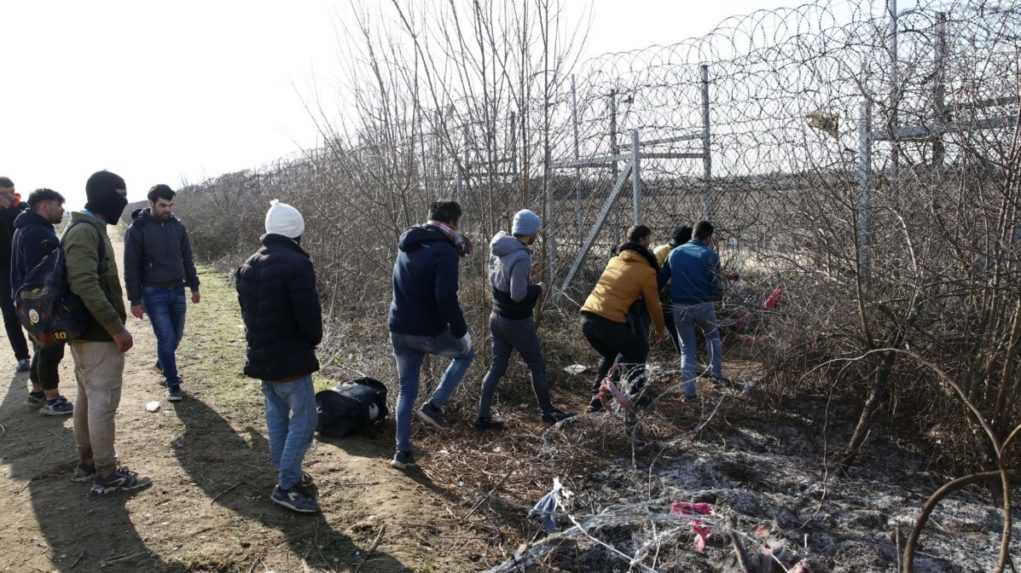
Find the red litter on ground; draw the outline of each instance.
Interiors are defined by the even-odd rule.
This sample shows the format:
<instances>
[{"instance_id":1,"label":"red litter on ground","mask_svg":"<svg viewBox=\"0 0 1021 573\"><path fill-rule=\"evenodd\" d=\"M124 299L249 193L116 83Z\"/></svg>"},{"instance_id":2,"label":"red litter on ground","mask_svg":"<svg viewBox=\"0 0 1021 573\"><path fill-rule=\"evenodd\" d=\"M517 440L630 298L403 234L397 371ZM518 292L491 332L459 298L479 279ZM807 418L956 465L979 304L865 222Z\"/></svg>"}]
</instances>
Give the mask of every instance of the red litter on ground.
<instances>
[{"instance_id":1,"label":"red litter on ground","mask_svg":"<svg viewBox=\"0 0 1021 573\"><path fill-rule=\"evenodd\" d=\"M702 502L692 502L674 501L671 507L671 514L679 516L711 515L713 512L713 508L711 504ZM711 534L712 528L700 520L694 519L689 522L693 533L696 535L693 543L695 550L700 553L704 552L707 541Z\"/></svg>"}]
</instances>

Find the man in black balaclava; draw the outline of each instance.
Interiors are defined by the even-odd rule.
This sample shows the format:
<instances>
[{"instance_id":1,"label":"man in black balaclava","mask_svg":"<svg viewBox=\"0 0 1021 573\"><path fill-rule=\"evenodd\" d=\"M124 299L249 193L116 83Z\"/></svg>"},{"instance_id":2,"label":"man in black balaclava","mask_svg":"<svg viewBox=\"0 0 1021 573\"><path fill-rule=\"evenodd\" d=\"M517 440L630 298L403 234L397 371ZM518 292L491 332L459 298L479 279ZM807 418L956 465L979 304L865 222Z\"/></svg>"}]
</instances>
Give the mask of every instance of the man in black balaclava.
<instances>
[{"instance_id":1,"label":"man in black balaclava","mask_svg":"<svg viewBox=\"0 0 1021 573\"><path fill-rule=\"evenodd\" d=\"M115 435L114 419L119 404L125 363L124 355L133 345L132 335L125 329L126 311L115 257L106 226L117 223L127 203L125 182L120 176L107 171L100 171L90 177L86 185L87 200L85 211L72 213L72 224L64 234L63 243L70 289L81 298L93 320L82 336L69 343L78 374L78 397L74 415L75 437L79 452L79 462L73 478L77 481L93 480L92 493L98 495L142 489L151 485L151 481L123 467L118 467L114 449Z\"/></svg>"},{"instance_id":2,"label":"man in black balaclava","mask_svg":"<svg viewBox=\"0 0 1021 573\"><path fill-rule=\"evenodd\" d=\"M91 176L87 182L86 187L87 202L85 206L85 210L104 220L109 225L117 224L128 202L126 197L125 182L120 176L108 171L99 171Z\"/></svg>"}]
</instances>

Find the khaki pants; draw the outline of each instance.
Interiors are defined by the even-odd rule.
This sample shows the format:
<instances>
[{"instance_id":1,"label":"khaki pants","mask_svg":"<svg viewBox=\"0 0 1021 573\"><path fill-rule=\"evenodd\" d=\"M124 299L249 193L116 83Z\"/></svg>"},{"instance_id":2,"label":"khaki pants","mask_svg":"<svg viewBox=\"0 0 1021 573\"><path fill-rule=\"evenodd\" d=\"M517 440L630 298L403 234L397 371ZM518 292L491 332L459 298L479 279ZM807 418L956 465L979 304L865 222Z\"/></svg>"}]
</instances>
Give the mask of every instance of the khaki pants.
<instances>
[{"instance_id":1,"label":"khaki pants","mask_svg":"<svg viewBox=\"0 0 1021 573\"><path fill-rule=\"evenodd\" d=\"M124 356L113 342L97 342L77 341L70 344L77 379L78 393L74 411L74 430L81 464L95 464L97 473L104 475L116 468L115 437L115 415L120 401L125 361Z\"/></svg>"}]
</instances>

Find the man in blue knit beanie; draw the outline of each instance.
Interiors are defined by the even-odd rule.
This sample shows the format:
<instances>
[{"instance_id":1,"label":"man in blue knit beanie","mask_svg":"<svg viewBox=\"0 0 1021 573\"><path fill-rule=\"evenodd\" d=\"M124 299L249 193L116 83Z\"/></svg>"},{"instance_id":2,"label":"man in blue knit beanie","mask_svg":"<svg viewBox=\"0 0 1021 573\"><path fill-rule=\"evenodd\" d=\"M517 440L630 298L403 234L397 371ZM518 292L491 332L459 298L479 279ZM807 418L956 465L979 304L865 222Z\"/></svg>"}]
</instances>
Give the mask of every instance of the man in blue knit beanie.
<instances>
[{"instance_id":1,"label":"man in blue knit beanie","mask_svg":"<svg viewBox=\"0 0 1021 573\"><path fill-rule=\"evenodd\" d=\"M503 429L504 421L492 415L491 406L497 384L506 372L513 351L519 352L530 370L532 386L544 422L551 425L571 416L553 406L541 348L532 312L542 293L542 285L530 283L530 274L532 263L530 247L534 242L541 228L541 219L530 210L522 210L514 215L511 234L501 231L494 236L491 242L490 279L493 295L493 308L489 323L492 336L493 360L492 365L483 382L479 413L475 426L479 431Z\"/></svg>"}]
</instances>

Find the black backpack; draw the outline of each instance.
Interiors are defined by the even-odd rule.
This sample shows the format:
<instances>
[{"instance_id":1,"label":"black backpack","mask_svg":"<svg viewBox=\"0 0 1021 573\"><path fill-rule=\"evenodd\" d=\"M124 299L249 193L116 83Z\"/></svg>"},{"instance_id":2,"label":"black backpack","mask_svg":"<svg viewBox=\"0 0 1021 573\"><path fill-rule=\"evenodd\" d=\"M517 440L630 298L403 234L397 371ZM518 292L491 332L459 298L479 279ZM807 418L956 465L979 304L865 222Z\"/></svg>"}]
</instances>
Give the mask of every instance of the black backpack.
<instances>
[{"instance_id":1,"label":"black backpack","mask_svg":"<svg viewBox=\"0 0 1021 573\"><path fill-rule=\"evenodd\" d=\"M346 437L360 430L364 430L385 420L388 415L386 399L387 395L387 387L377 380L369 378L360 378L352 381L341 383L333 388L318 392L315 397L318 411L318 430L321 437L340 438Z\"/></svg>"},{"instance_id":2,"label":"black backpack","mask_svg":"<svg viewBox=\"0 0 1021 573\"><path fill-rule=\"evenodd\" d=\"M36 342L43 347L79 338L91 324L92 318L81 299L70 290L62 239L61 244L43 257L37 265L27 274L23 283L14 294L14 305L20 322ZM106 256L105 240L100 235L98 246L98 273L103 267ZM73 228L85 221L78 221L68 228L64 236Z\"/></svg>"}]
</instances>

